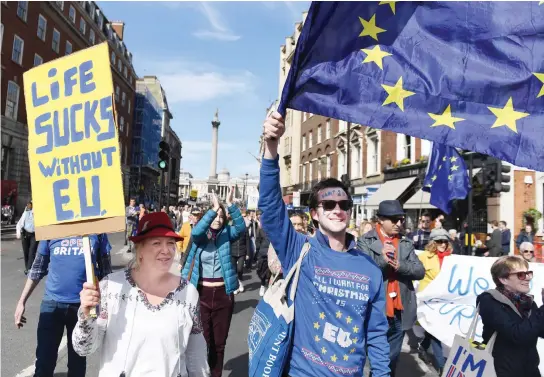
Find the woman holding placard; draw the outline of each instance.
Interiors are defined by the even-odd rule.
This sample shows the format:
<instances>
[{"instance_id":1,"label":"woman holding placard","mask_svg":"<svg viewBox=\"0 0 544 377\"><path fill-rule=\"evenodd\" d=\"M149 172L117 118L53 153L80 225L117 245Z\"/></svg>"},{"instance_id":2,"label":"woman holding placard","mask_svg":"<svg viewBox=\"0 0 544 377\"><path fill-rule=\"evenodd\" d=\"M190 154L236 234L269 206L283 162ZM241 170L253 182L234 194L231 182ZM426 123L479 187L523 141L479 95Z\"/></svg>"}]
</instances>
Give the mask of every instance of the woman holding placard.
<instances>
[{"instance_id":1,"label":"woman holding placard","mask_svg":"<svg viewBox=\"0 0 544 377\"><path fill-rule=\"evenodd\" d=\"M498 259L491 267L491 274L496 288L487 291L478 296L477 303L483 324L483 341L486 345L496 332L496 338L492 352L495 370L497 377L540 377L539 365L540 361L537 346L538 338L544 338L544 306L538 307L530 293L533 272L529 270L529 263L520 256L505 256ZM544 290L540 293L544 295Z\"/></svg>"},{"instance_id":2,"label":"woman holding placard","mask_svg":"<svg viewBox=\"0 0 544 377\"><path fill-rule=\"evenodd\" d=\"M100 290L93 284L85 283L81 292L81 304L78 314L78 321L73 333L72 342L74 350L81 356L86 356L101 348L99 376L124 376L209 377L209 370L206 358L207 349L200 318L199 295L195 287L170 272L176 250L176 243L180 238L175 232L167 213L157 212L145 216L139 221L137 235L130 238L135 244L135 258L126 270L111 274L100 283ZM90 310L100 304L98 319L90 316Z\"/></svg>"}]
</instances>

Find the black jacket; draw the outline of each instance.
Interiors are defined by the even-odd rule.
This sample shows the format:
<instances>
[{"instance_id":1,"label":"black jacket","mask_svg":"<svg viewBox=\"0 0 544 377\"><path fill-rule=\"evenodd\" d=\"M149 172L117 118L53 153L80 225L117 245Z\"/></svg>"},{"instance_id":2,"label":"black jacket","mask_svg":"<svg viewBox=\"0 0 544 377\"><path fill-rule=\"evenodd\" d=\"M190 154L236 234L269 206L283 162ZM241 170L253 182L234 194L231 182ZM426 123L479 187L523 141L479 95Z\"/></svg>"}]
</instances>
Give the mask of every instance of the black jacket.
<instances>
[{"instance_id":1,"label":"black jacket","mask_svg":"<svg viewBox=\"0 0 544 377\"><path fill-rule=\"evenodd\" d=\"M248 255L250 248L250 239L248 235L248 230L246 227L246 231L245 231L241 233L239 238L235 241L231 242L231 255L234 257L242 257Z\"/></svg>"},{"instance_id":2,"label":"black jacket","mask_svg":"<svg viewBox=\"0 0 544 377\"><path fill-rule=\"evenodd\" d=\"M500 257L502 254L502 235L500 229L496 228L497 229L494 229L491 235L491 239L487 244L489 248L489 257Z\"/></svg>"},{"instance_id":3,"label":"black jacket","mask_svg":"<svg viewBox=\"0 0 544 377\"><path fill-rule=\"evenodd\" d=\"M267 258L269 245L270 245L270 242L266 234L262 228L258 228L256 238L256 242L257 258L263 259Z\"/></svg>"},{"instance_id":4,"label":"black jacket","mask_svg":"<svg viewBox=\"0 0 544 377\"><path fill-rule=\"evenodd\" d=\"M493 333L497 332L496 342L492 353L497 377L540 377L539 366L540 361L537 349L537 341L539 337L544 337L544 306L538 308L534 302L528 317L523 317L512 302L505 296L494 288L483 293L477 297L477 303L480 307L479 311L483 324L483 341L487 344Z\"/></svg>"}]
</instances>

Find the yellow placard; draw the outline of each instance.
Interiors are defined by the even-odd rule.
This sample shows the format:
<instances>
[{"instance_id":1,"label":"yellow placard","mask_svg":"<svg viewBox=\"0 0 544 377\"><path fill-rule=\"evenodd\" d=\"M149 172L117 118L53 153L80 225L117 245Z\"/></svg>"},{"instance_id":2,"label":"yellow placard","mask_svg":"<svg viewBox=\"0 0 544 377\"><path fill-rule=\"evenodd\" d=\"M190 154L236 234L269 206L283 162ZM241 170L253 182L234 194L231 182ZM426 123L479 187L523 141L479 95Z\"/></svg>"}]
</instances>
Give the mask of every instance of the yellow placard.
<instances>
[{"instance_id":1,"label":"yellow placard","mask_svg":"<svg viewBox=\"0 0 544 377\"><path fill-rule=\"evenodd\" d=\"M195 200L197 199L198 195L198 190L191 190L190 193L190 198L194 199Z\"/></svg>"},{"instance_id":2,"label":"yellow placard","mask_svg":"<svg viewBox=\"0 0 544 377\"><path fill-rule=\"evenodd\" d=\"M120 223L112 218L124 218L124 202L118 136L114 113L112 73L110 67L108 46L107 42L52 61L25 72L23 76L29 134L28 150L31 178L36 236L40 239L67 236L84 230L86 234L96 233L100 230L95 226L100 220L109 227L118 227ZM54 228L50 227L60 224L67 226ZM105 231L116 231L120 229L109 229ZM44 228L49 230L46 235Z\"/></svg>"}]
</instances>

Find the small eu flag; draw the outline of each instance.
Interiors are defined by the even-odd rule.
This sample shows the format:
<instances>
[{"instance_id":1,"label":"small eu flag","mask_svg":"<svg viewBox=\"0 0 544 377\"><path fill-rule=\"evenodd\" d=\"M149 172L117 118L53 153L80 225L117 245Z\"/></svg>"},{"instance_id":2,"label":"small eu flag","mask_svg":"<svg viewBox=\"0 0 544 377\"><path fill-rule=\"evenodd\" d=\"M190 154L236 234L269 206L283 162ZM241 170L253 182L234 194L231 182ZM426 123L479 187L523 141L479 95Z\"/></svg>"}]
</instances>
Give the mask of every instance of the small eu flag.
<instances>
[{"instance_id":1,"label":"small eu flag","mask_svg":"<svg viewBox=\"0 0 544 377\"><path fill-rule=\"evenodd\" d=\"M447 214L451 213L451 202L456 199L462 199L466 198L471 188L465 163L463 158L454 147L448 146L443 144L433 143L433 148L429 160L427 172L425 177L423 190L431 194L430 203Z\"/></svg>"},{"instance_id":2,"label":"small eu flag","mask_svg":"<svg viewBox=\"0 0 544 377\"><path fill-rule=\"evenodd\" d=\"M323 2L312 3L297 45L278 111L285 115L286 108L322 115L380 129L387 130L490 155L517 165L539 170L544 166L544 14L544 1L484 1L414 2L410 1L352 2Z\"/></svg>"}]
</instances>

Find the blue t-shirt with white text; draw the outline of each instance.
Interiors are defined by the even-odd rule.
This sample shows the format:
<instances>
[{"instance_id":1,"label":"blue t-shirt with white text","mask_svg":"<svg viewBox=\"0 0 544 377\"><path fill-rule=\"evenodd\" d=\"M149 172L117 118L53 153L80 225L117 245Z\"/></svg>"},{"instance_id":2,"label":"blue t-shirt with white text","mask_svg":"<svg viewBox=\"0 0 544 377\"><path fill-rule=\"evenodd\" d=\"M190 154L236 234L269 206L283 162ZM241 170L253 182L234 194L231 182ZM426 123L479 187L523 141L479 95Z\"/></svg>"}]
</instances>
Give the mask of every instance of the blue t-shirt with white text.
<instances>
[{"instance_id":1,"label":"blue t-shirt with white text","mask_svg":"<svg viewBox=\"0 0 544 377\"><path fill-rule=\"evenodd\" d=\"M79 294L86 279L85 259L84 258L82 237L69 237L71 238L56 239L45 241L40 241L37 252L42 255L49 256L48 276L46 281L44 299L52 300L63 303L80 303L80 298ZM102 256L109 254L111 247L107 237L100 237L91 234L90 239L92 261L95 268L95 274L98 274L97 263L97 257L102 258Z\"/></svg>"}]
</instances>

